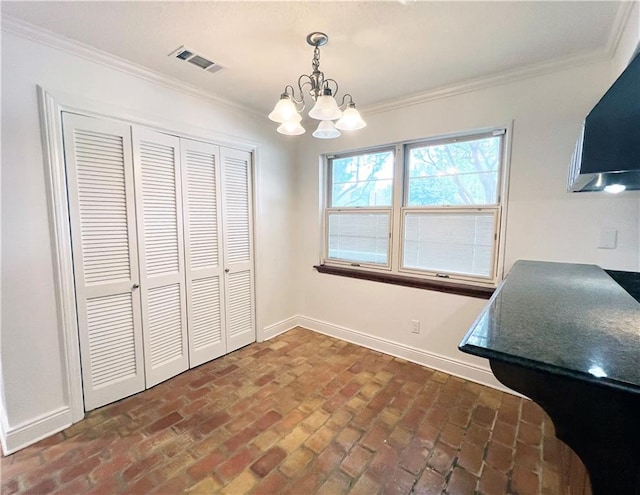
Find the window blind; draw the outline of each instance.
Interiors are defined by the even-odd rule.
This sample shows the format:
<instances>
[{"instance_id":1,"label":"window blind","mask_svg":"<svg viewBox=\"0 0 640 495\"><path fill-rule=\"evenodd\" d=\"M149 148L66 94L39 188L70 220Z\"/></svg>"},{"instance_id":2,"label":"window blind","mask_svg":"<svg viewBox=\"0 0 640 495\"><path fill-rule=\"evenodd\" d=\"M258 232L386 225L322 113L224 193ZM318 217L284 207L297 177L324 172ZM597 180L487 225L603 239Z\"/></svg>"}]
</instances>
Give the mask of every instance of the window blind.
<instances>
[{"instance_id":1,"label":"window blind","mask_svg":"<svg viewBox=\"0 0 640 495\"><path fill-rule=\"evenodd\" d=\"M449 212L420 211L422 212L406 212L404 221L403 268L414 269L443 273L454 273L489 278L493 276L493 254L495 239L495 211Z\"/></svg>"},{"instance_id":2,"label":"window blind","mask_svg":"<svg viewBox=\"0 0 640 495\"><path fill-rule=\"evenodd\" d=\"M328 258L364 263L370 263L388 266L389 253L390 212L354 211L347 212L339 211L329 211L328 216Z\"/></svg>"}]
</instances>

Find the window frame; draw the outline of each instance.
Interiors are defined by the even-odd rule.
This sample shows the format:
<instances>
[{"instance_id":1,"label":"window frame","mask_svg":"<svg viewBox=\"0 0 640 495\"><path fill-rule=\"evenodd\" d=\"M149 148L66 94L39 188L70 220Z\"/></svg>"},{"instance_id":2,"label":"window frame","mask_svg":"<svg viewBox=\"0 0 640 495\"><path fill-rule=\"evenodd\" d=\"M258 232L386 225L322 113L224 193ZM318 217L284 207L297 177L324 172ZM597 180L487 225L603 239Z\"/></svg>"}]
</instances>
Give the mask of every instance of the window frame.
<instances>
[{"instance_id":1,"label":"window frame","mask_svg":"<svg viewBox=\"0 0 640 495\"><path fill-rule=\"evenodd\" d=\"M372 273L377 281L383 281L384 275L425 281L430 285L441 283L445 287L452 284L489 289L495 288L502 279L504 270L504 256L511 145L513 121L506 125L494 126L377 146L326 154L320 157L322 169L321 177L322 183L320 207L321 233L320 244L320 265L362 272ZM409 190L409 152L412 148L476 140L501 135L500 161L497 179L497 203L474 205L407 206ZM404 266L404 243L405 221L407 213L418 211L458 212L459 211L494 211L494 240L492 248L491 276L478 276L449 272L439 272L423 270ZM331 207L332 183L332 168L331 164L333 159L380 152L386 150L394 150L394 172L392 186L392 204L388 207ZM390 211L390 230L388 266L381 265L340 260L328 257L328 212L338 210L358 211L356 210L385 210Z\"/></svg>"}]
</instances>

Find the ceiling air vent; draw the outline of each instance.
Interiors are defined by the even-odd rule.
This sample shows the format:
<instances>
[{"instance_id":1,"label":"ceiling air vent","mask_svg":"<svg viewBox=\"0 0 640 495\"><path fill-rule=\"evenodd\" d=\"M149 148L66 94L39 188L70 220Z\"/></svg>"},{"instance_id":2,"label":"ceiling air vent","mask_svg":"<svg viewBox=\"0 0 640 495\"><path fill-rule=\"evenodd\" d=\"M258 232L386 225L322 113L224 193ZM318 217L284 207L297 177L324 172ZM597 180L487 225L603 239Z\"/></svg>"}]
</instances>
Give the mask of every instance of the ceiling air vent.
<instances>
[{"instance_id":1,"label":"ceiling air vent","mask_svg":"<svg viewBox=\"0 0 640 495\"><path fill-rule=\"evenodd\" d=\"M194 51L184 46L182 46L168 55L187 62L188 62L207 72L214 73L226 68L222 65L214 62L198 54Z\"/></svg>"}]
</instances>

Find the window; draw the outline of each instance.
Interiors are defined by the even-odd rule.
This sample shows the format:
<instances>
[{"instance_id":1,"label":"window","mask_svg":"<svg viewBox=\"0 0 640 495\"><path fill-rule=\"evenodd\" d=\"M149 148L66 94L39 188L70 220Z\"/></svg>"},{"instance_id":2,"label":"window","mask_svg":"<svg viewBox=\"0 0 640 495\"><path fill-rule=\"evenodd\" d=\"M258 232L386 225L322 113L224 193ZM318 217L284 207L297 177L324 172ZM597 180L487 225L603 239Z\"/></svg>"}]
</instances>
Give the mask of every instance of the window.
<instances>
[{"instance_id":1,"label":"window","mask_svg":"<svg viewBox=\"0 0 640 495\"><path fill-rule=\"evenodd\" d=\"M331 187L329 207L326 212L326 223L328 235L327 250L329 259L355 264L389 267L390 253L390 233L392 214L392 197L395 156L394 148L371 152L335 157L330 160L329 174Z\"/></svg>"},{"instance_id":2,"label":"window","mask_svg":"<svg viewBox=\"0 0 640 495\"><path fill-rule=\"evenodd\" d=\"M498 262L500 255L500 230L503 207L501 202L505 185L505 129L492 129L488 131L443 138L429 139L359 152L348 153L327 157L327 188L325 212L325 247L322 260L324 264L342 266L419 278L450 279L477 285L494 286L498 280Z\"/></svg>"}]
</instances>

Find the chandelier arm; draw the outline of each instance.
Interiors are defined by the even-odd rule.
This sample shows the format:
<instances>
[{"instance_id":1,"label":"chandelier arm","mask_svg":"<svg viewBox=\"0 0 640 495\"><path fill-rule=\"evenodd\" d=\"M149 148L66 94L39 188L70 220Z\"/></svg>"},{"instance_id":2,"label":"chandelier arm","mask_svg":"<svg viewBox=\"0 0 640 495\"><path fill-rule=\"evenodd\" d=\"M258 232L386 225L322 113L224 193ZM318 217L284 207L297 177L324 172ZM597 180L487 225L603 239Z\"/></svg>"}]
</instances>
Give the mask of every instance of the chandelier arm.
<instances>
[{"instance_id":1,"label":"chandelier arm","mask_svg":"<svg viewBox=\"0 0 640 495\"><path fill-rule=\"evenodd\" d=\"M288 95L291 100L295 105L298 112L302 112L305 108L304 101L301 94L299 100L296 96L295 89L292 85L285 86L284 94Z\"/></svg>"},{"instance_id":2,"label":"chandelier arm","mask_svg":"<svg viewBox=\"0 0 640 495\"><path fill-rule=\"evenodd\" d=\"M335 91L334 89L333 92L334 99L338 93L339 87L337 82L333 79L329 78L330 79L324 79L322 84L323 88L328 87L330 87L330 82L331 84L332 82L335 87Z\"/></svg>"},{"instance_id":3,"label":"chandelier arm","mask_svg":"<svg viewBox=\"0 0 640 495\"><path fill-rule=\"evenodd\" d=\"M344 107L348 102L348 104L352 104L354 103L353 100L352 95L348 93L347 93L343 95L341 103L338 105L340 108ZM348 96L349 100L347 103L346 100Z\"/></svg>"},{"instance_id":4,"label":"chandelier arm","mask_svg":"<svg viewBox=\"0 0 640 495\"><path fill-rule=\"evenodd\" d=\"M313 87L313 81L311 77L311 76L304 74L299 77L298 82L298 86L300 93L300 98L304 100L304 87L307 85Z\"/></svg>"}]
</instances>

